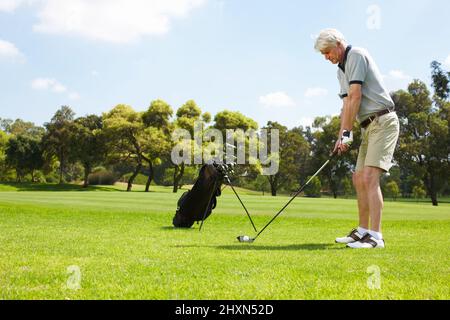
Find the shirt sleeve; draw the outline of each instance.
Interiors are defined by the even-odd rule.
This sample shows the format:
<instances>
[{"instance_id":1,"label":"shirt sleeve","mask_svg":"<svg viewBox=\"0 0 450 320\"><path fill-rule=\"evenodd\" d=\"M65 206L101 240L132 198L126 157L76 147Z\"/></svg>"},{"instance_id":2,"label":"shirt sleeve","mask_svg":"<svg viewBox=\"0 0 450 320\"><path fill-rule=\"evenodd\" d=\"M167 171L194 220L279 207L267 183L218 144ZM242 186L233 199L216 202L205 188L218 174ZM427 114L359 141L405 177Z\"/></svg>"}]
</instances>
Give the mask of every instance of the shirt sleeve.
<instances>
[{"instance_id":1,"label":"shirt sleeve","mask_svg":"<svg viewBox=\"0 0 450 320\"><path fill-rule=\"evenodd\" d=\"M367 75L368 69L368 62L366 58L362 54L358 53L354 53L348 57L346 68L346 73L349 80L349 85L358 84L362 85L365 81Z\"/></svg>"}]
</instances>

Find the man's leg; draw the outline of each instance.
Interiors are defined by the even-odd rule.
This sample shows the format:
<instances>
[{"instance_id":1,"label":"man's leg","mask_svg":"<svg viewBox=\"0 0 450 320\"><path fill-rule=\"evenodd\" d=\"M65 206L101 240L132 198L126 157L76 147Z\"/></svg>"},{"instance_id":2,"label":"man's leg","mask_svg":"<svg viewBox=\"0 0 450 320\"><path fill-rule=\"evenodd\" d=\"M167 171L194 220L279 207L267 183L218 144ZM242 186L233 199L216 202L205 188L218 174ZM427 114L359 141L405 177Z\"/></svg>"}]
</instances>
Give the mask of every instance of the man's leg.
<instances>
[{"instance_id":1,"label":"man's leg","mask_svg":"<svg viewBox=\"0 0 450 320\"><path fill-rule=\"evenodd\" d=\"M368 198L366 189L364 183L364 171L358 171L353 174L353 183L357 193L358 206L359 214L359 228L369 229L369 217L370 215Z\"/></svg>"},{"instance_id":2,"label":"man's leg","mask_svg":"<svg viewBox=\"0 0 450 320\"><path fill-rule=\"evenodd\" d=\"M384 170L374 167L365 167L363 171L363 183L366 193L366 199L368 204L370 217L370 230L381 233L381 222L383 206L383 198L380 187L380 177Z\"/></svg>"},{"instance_id":3,"label":"man's leg","mask_svg":"<svg viewBox=\"0 0 450 320\"><path fill-rule=\"evenodd\" d=\"M364 183L364 172L360 170L353 173L353 183L355 187L357 194L359 214L359 227L353 230L350 234L345 237L340 238L336 238L336 243L342 243L346 244L358 241L362 239L369 231L369 215L370 217L369 205L365 188Z\"/></svg>"}]
</instances>

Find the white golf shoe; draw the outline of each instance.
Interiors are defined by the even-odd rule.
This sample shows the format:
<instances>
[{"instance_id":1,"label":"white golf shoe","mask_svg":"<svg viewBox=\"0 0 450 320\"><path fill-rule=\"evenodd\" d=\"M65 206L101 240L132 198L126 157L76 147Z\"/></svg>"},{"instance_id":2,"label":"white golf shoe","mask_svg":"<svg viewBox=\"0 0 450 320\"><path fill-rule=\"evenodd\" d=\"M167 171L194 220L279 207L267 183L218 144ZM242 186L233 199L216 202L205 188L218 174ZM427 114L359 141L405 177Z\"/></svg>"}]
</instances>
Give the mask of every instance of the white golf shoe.
<instances>
[{"instance_id":1,"label":"white golf shoe","mask_svg":"<svg viewBox=\"0 0 450 320\"><path fill-rule=\"evenodd\" d=\"M375 239L374 237L369 234L367 234L359 241L358 241L351 243L347 243L347 247L355 249L366 249L381 248L385 248L385 243L383 239L379 240Z\"/></svg>"},{"instance_id":2,"label":"white golf shoe","mask_svg":"<svg viewBox=\"0 0 450 320\"><path fill-rule=\"evenodd\" d=\"M359 241L363 238L364 235L360 234L357 230L358 229L353 229L348 236L340 238L336 238L335 242L337 243L346 244L353 243Z\"/></svg>"}]
</instances>

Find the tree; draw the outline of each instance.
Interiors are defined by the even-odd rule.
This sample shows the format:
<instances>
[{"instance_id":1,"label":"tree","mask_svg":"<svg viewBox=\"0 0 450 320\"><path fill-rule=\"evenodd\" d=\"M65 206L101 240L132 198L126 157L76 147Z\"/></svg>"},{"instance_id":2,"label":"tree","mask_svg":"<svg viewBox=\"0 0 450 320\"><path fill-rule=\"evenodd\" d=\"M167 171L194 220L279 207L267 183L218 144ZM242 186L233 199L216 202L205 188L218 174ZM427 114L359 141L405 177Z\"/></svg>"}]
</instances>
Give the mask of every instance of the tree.
<instances>
[{"instance_id":1,"label":"tree","mask_svg":"<svg viewBox=\"0 0 450 320\"><path fill-rule=\"evenodd\" d=\"M148 177L145 188L145 192L148 192L151 183L154 178L154 165L161 163L161 159L167 159L169 156L171 148L170 137L173 127L170 123L170 118L173 113L171 106L163 100L156 100L152 101L147 111L142 114L142 117L145 128L145 132L148 138L148 140L143 144L145 154L142 159L148 163Z\"/></svg>"},{"instance_id":2,"label":"tree","mask_svg":"<svg viewBox=\"0 0 450 320\"><path fill-rule=\"evenodd\" d=\"M212 118L211 114L209 112L205 112L202 116L202 119L205 124L207 124L211 122Z\"/></svg>"},{"instance_id":3,"label":"tree","mask_svg":"<svg viewBox=\"0 0 450 320\"><path fill-rule=\"evenodd\" d=\"M339 117L319 117L314 120L313 126L316 130L313 134L314 140L311 147L312 153L312 157L310 157L309 173L311 174L319 169L329 158L336 141L340 126L340 121ZM360 144L360 131L358 125L353 128L354 134L354 141L350 150L350 151L335 158L335 160L322 171L322 175L326 178L321 181L327 181L334 198L337 198L342 187L342 182L349 174L356 164L358 150L357 148Z\"/></svg>"},{"instance_id":4,"label":"tree","mask_svg":"<svg viewBox=\"0 0 450 320\"><path fill-rule=\"evenodd\" d=\"M178 109L176 113L177 118L176 121L176 126L183 129L188 130L193 137L194 131L195 122L200 120L201 114L201 110L198 106L194 100L189 100Z\"/></svg>"},{"instance_id":5,"label":"tree","mask_svg":"<svg viewBox=\"0 0 450 320\"><path fill-rule=\"evenodd\" d=\"M270 186L272 196L275 197L279 188L284 184L286 184L286 172L284 164L285 163L283 155L285 149L284 144L287 140L287 134L288 128L276 122L269 121L263 129L269 130L268 131L269 140L271 135L272 130L278 130L280 146L279 149L279 162L278 166L279 170L276 174L267 176ZM272 153L272 149L271 151L269 147L268 153Z\"/></svg>"},{"instance_id":6,"label":"tree","mask_svg":"<svg viewBox=\"0 0 450 320\"><path fill-rule=\"evenodd\" d=\"M266 177L262 175L258 175L256 179L253 182L254 187L257 191L261 191L263 196L265 195L265 192L269 190L270 186L269 181Z\"/></svg>"},{"instance_id":7,"label":"tree","mask_svg":"<svg viewBox=\"0 0 450 320\"><path fill-rule=\"evenodd\" d=\"M106 140L102 131L103 126L102 117L95 115L87 115L89 116L77 118L74 123L74 132L72 136L72 146L76 155L76 159L83 165L84 171L84 180L83 187L88 187L88 178L94 167L100 165L106 157Z\"/></svg>"},{"instance_id":8,"label":"tree","mask_svg":"<svg viewBox=\"0 0 450 320\"><path fill-rule=\"evenodd\" d=\"M105 136L108 142L108 158L110 162L129 162L133 163L134 170L128 180L127 191L131 191L134 179L141 171L143 164L143 145L146 139L142 115L138 112L134 111L131 106L120 104L107 113L103 114L103 125Z\"/></svg>"},{"instance_id":9,"label":"tree","mask_svg":"<svg viewBox=\"0 0 450 320\"><path fill-rule=\"evenodd\" d=\"M40 141L26 135L19 135L17 136L12 136L8 141L6 149L6 163L15 168L17 182L21 182L24 177L27 173L31 173L31 181L34 182L34 171L41 169L44 163L43 154Z\"/></svg>"},{"instance_id":10,"label":"tree","mask_svg":"<svg viewBox=\"0 0 450 320\"><path fill-rule=\"evenodd\" d=\"M446 72L441 68L441 64L436 61L431 62L432 76L432 86L435 90L435 94L434 99L440 99L442 104L449 99L450 95L450 72Z\"/></svg>"},{"instance_id":11,"label":"tree","mask_svg":"<svg viewBox=\"0 0 450 320\"><path fill-rule=\"evenodd\" d=\"M179 188L180 188L185 185L191 185L194 183L198 176L198 170L194 167L186 167L185 170L183 177L179 182ZM168 167L164 172L162 179L162 183L165 185L173 185L173 177L175 168L173 167Z\"/></svg>"},{"instance_id":12,"label":"tree","mask_svg":"<svg viewBox=\"0 0 450 320\"><path fill-rule=\"evenodd\" d=\"M434 105L436 110L442 120L447 122L448 133L447 136L447 154L450 155L450 87L450 72L442 70L441 64L435 61L433 61L431 65L432 71L432 86L435 91L433 98ZM444 162L447 170L445 170L446 176L441 178L445 181L444 185L443 190L450 190L449 179L450 181L449 165L450 157L448 157L446 163Z\"/></svg>"},{"instance_id":13,"label":"tree","mask_svg":"<svg viewBox=\"0 0 450 320\"><path fill-rule=\"evenodd\" d=\"M7 162L6 161L6 149L8 145L8 140L9 140L11 136L5 133L4 131L0 130L0 181L3 181L11 179L12 173L11 175L11 170L8 166Z\"/></svg>"},{"instance_id":14,"label":"tree","mask_svg":"<svg viewBox=\"0 0 450 320\"><path fill-rule=\"evenodd\" d=\"M408 91L401 90L394 93L393 97L396 102L400 123L399 159L400 165L403 170L407 170L416 176L421 177L434 206L438 206L438 194L448 181L449 162L449 125L447 119L443 119L440 103L435 104L434 109L430 97L430 93L425 84L418 80L416 80L408 86Z\"/></svg>"},{"instance_id":15,"label":"tree","mask_svg":"<svg viewBox=\"0 0 450 320\"><path fill-rule=\"evenodd\" d=\"M257 122L252 119L247 117L240 112L236 112L225 110L224 111L217 113L214 118L214 128L221 130L225 137L226 129L233 129L231 130L242 129L244 132L250 129L257 130L258 126Z\"/></svg>"},{"instance_id":16,"label":"tree","mask_svg":"<svg viewBox=\"0 0 450 320\"><path fill-rule=\"evenodd\" d=\"M41 139L45 132L45 130L43 127L35 126L35 124L31 122L26 122L21 119L17 119L13 121L9 119L4 119L6 120L1 120L1 125L4 131L9 134L17 136L20 135L25 136L25 135L36 138Z\"/></svg>"},{"instance_id":17,"label":"tree","mask_svg":"<svg viewBox=\"0 0 450 320\"><path fill-rule=\"evenodd\" d=\"M176 113L177 119L176 119L174 128L178 128L183 129L189 131L192 139L194 138L194 129L196 121L200 121L201 114L201 109L197 105L194 100L189 100L178 109ZM185 170L185 165L186 165L183 161L181 164L177 164L173 163L174 167L173 176L173 192L176 193L180 187L181 183Z\"/></svg>"},{"instance_id":18,"label":"tree","mask_svg":"<svg viewBox=\"0 0 450 320\"><path fill-rule=\"evenodd\" d=\"M67 106L63 106L55 113L50 122L44 124L47 130L43 138L44 156L50 162L52 157L56 157L59 161L59 184L63 183L63 174L69 162L73 161L73 143L72 145L74 129L74 119L75 113Z\"/></svg>"},{"instance_id":19,"label":"tree","mask_svg":"<svg viewBox=\"0 0 450 320\"><path fill-rule=\"evenodd\" d=\"M13 120L11 119L4 119L0 118L0 130L6 133L10 133L10 127L13 122Z\"/></svg>"},{"instance_id":20,"label":"tree","mask_svg":"<svg viewBox=\"0 0 450 320\"><path fill-rule=\"evenodd\" d=\"M227 158L227 162L233 156L238 156L243 155L246 159L238 159L242 161L239 165L235 167L235 175L236 179L232 182L236 185L239 185L244 175L246 180L251 179L256 179L259 174L261 174L261 166L256 159L250 159L250 143L254 143L258 148L262 147L258 143L258 123L252 119L239 112L225 110L215 114L213 128L220 131L222 135L224 143L229 142L236 147L237 154L227 154L227 148L225 143L223 151ZM227 130L230 130L231 136L233 138L233 142L227 140ZM209 147L207 142L205 145Z\"/></svg>"},{"instance_id":21,"label":"tree","mask_svg":"<svg viewBox=\"0 0 450 320\"><path fill-rule=\"evenodd\" d=\"M413 197L416 199L421 199L425 198L426 194L426 192L422 187L418 186L414 186L412 192Z\"/></svg>"},{"instance_id":22,"label":"tree","mask_svg":"<svg viewBox=\"0 0 450 320\"><path fill-rule=\"evenodd\" d=\"M0 181L5 179L8 170L6 162L6 150L9 138L9 137L4 131L0 130Z\"/></svg>"},{"instance_id":23,"label":"tree","mask_svg":"<svg viewBox=\"0 0 450 320\"><path fill-rule=\"evenodd\" d=\"M168 128L161 128L149 127L145 129L145 134L148 140L143 143L143 156L144 161L148 164L148 177L145 188L145 192L148 192L150 187L151 182L154 180L154 167L159 165L162 163L162 159L168 159L170 154L171 147L171 143L169 135L165 133L170 132Z\"/></svg>"},{"instance_id":24,"label":"tree","mask_svg":"<svg viewBox=\"0 0 450 320\"><path fill-rule=\"evenodd\" d=\"M170 125L170 118L173 114L173 110L169 104L162 100L158 99L159 100L152 101L147 111L142 114L143 123L147 127L154 127L160 129L168 129Z\"/></svg>"},{"instance_id":25,"label":"tree","mask_svg":"<svg viewBox=\"0 0 450 320\"><path fill-rule=\"evenodd\" d=\"M350 180L348 177L346 177L342 180L341 184L342 192L344 196L347 196L353 194L354 190L353 189L351 178Z\"/></svg>"},{"instance_id":26,"label":"tree","mask_svg":"<svg viewBox=\"0 0 450 320\"><path fill-rule=\"evenodd\" d=\"M387 196L393 198L394 201L398 198L400 194L400 190L397 183L395 181L391 181L387 183L385 187L385 191Z\"/></svg>"},{"instance_id":27,"label":"tree","mask_svg":"<svg viewBox=\"0 0 450 320\"><path fill-rule=\"evenodd\" d=\"M304 176L303 176L310 148L308 143L302 134L302 130L300 128L296 128L289 130L284 126L276 122L269 121L265 129L269 130L269 138L271 135L271 131L275 129L279 131L279 157L278 172L273 175L267 176L270 186L272 196L276 196L279 189L284 187L287 189L291 189L295 186L297 186Z\"/></svg>"},{"instance_id":28,"label":"tree","mask_svg":"<svg viewBox=\"0 0 450 320\"><path fill-rule=\"evenodd\" d=\"M320 198L321 196L321 190L322 186L319 176L318 178L317 176L313 178L308 186L304 191L306 196L309 197L316 198ZM312 177L307 177L307 179L310 179Z\"/></svg>"}]
</instances>

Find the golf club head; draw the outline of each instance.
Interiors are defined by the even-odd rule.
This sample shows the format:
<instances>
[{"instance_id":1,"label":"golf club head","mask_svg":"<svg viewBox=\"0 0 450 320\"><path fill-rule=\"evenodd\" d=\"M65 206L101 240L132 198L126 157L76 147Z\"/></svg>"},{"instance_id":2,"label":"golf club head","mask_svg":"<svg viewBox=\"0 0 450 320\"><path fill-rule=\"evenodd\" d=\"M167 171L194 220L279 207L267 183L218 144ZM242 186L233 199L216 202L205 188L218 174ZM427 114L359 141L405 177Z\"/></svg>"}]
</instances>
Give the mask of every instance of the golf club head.
<instances>
[{"instance_id":1,"label":"golf club head","mask_svg":"<svg viewBox=\"0 0 450 320\"><path fill-rule=\"evenodd\" d=\"M237 238L239 242L244 243L253 243L255 239L253 238L251 238L247 236L238 236Z\"/></svg>"}]
</instances>

